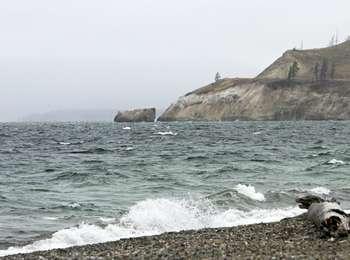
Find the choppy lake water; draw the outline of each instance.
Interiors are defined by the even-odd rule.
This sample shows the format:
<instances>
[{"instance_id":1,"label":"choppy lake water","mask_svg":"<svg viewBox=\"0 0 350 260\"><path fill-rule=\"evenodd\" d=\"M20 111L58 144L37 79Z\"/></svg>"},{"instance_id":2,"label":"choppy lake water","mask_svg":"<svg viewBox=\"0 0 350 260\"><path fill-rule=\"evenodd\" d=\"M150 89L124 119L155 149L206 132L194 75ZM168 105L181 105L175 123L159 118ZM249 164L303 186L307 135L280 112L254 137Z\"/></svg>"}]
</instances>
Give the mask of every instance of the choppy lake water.
<instances>
[{"instance_id":1,"label":"choppy lake water","mask_svg":"<svg viewBox=\"0 0 350 260\"><path fill-rule=\"evenodd\" d=\"M294 202L295 197L306 192L335 197L340 201L345 209L350 209L350 122L330 122L283 122L145 123L127 125L110 123L18 123L0 124L0 255L107 241L136 236L158 234L163 232L275 221L301 213Z\"/></svg>"}]
</instances>

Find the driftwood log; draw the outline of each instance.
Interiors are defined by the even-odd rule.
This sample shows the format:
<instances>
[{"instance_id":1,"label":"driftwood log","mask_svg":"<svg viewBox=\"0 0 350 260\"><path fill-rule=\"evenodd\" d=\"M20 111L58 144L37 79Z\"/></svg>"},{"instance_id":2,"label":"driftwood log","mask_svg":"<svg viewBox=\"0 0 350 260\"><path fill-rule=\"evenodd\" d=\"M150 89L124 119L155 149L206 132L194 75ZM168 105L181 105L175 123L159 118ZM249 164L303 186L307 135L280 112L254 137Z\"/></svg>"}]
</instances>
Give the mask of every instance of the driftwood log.
<instances>
[{"instance_id":1,"label":"driftwood log","mask_svg":"<svg viewBox=\"0 0 350 260\"><path fill-rule=\"evenodd\" d=\"M314 195L309 195L295 199L298 204L299 202L299 207L304 209L308 209L308 212L306 214L307 218L313 222L320 230L325 235L333 237L338 237L347 236L350 231L350 216L342 210L339 203L334 199L326 200Z\"/></svg>"}]
</instances>

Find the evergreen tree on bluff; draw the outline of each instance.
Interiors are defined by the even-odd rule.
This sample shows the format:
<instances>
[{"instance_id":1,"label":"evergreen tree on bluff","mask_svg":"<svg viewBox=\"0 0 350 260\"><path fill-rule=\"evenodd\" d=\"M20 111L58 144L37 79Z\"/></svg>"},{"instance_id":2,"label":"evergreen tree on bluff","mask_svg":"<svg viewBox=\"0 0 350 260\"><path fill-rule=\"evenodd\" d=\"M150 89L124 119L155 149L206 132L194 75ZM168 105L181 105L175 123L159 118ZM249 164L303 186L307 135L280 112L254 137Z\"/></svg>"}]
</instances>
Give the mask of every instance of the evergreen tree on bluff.
<instances>
[{"instance_id":1,"label":"evergreen tree on bluff","mask_svg":"<svg viewBox=\"0 0 350 260\"><path fill-rule=\"evenodd\" d=\"M327 59L324 58L322 62L320 73L320 79L321 81L325 81L327 79L328 69L328 63Z\"/></svg>"},{"instance_id":2,"label":"evergreen tree on bluff","mask_svg":"<svg viewBox=\"0 0 350 260\"><path fill-rule=\"evenodd\" d=\"M335 77L335 73L336 67L334 61L331 65L330 76L331 79L333 80Z\"/></svg>"},{"instance_id":3,"label":"evergreen tree on bluff","mask_svg":"<svg viewBox=\"0 0 350 260\"><path fill-rule=\"evenodd\" d=\"M215 82L218 82L221 78L221 76L219 72L217 72L215 76Z\"/></svg>"},{"instance_id":4,"label":"evergreen tree on bluff","mask_svg":"<svg viewBox=\"0 0 350 260\"><path fill-rule=\"evenodd\" d=\"M296 61L289 67L288 76L288 80L291 80L295 78L297 74L300 69L298 64Z\"/></svg>"},{"instance_id":5,"label":"evergreen tree on bluff","mask_svg":"<svg viewBox=\"0 0 350 260\"><path fill-rule=\"evenodd\" d=\"M319 79L319 63L317 62L314 67L313 71L313 75L314 81L318 81Z\"/></svg>"}]
</instances>

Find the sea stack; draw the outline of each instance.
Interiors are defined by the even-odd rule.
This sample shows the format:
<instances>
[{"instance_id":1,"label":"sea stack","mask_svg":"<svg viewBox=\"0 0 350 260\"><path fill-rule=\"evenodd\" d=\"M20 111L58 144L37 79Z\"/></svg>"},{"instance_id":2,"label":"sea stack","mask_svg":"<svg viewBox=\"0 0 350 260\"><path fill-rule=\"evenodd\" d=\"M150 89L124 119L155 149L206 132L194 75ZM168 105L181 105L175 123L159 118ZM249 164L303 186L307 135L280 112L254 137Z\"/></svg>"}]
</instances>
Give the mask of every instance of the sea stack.
<instances>
[{"instance_id":1,"label":"sea stack","mask_svg":"<svg viewBox=\"0 0 350 260\"><path fill-rule=\"evenodd\" d=\"M162 121L223 121L246 120L350 120L350 40L338 45L326 48L306 50L289 50L255 78L228 78L219 80L209 85L189 93L181 97L164 112L157 120Z\"/></svg>"},{"instance_id":2,"label":"sea stack","mask_svg":"<svg viewBox=\"0 0 350 260\"><path fill-rule=\"evenodd\" d=\"M115 117L113 122L154 122L156 117L156 109L154 108L146 108L142 109L137 109L125 111L119 111Z\"/></svg>"}]
</instances>

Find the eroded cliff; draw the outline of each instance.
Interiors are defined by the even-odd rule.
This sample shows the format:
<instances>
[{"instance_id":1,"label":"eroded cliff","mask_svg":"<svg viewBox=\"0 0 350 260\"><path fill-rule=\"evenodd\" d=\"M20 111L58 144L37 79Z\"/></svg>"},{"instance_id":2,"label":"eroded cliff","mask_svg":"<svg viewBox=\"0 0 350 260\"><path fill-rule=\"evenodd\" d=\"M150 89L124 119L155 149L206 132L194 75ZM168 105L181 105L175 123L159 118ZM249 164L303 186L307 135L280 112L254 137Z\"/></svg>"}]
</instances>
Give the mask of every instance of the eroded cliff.
<instances>
[{"instance_id":1,"label":"eroded cliff","mask_svg":"<svg viewBox=\"0 0 350 260\"><path fill-rule=\"evenodd\" d=\"M162 121L207 120L216 121L247 120L343 120L350 119L350 81L341 81L308 83L301 81L290 82L285 80L266 80L258 79L248 80L244 79L242 83L237 84L238 79L224 79L223 81L211 86L212 91L205 91L199 90L182 97L174 104L169 107L158 120ZM223 85L230 86L221 89Z\"/></svg>"},{"instance_id":2,"label":"eroded cliff","mask_svg":"<svg viewBox=\"0 0 350 260\"><path fill-rule=\"evenodd\" d=\"M196 90L181 97L164 112L158 120L163 121L208 120L214 121L245 120L350 120L350 42L346 42L330 48L300 51L294 50L288 51L280 58L254 79L225 79ZM328 65L326 79L322 80L315 78L315 64L321 64L326 60ZM289 68L294 62L298 63L299 70L295 78L291 80L287 80ZM333 75L330 75L331 63L334 70Z\"/></svg>"}]
</instances>

